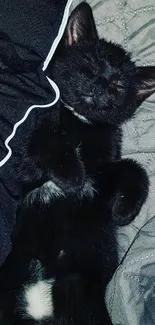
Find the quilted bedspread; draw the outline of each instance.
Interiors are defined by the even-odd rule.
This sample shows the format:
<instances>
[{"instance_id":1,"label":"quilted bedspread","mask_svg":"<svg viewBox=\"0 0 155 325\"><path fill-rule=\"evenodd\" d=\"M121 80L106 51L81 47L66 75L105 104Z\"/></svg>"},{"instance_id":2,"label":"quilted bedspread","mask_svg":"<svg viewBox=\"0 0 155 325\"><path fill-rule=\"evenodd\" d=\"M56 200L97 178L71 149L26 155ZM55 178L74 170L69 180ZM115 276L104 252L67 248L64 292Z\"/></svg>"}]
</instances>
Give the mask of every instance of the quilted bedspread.
<instances>
[{"instance_id":1,"label":"quilted bedspread","mask_svg":"<svg viewBox=\"0 0 155 325\"><path fill-rule=\"evenodd\" d=\"M123 157L130 157L135 159L139 162L146 168L150 178L150 187L149 196L139 215L136 218L133 223L125 227L121 227L118 231L118 242L120 257L120 264L109 285L107 291L107 306L114 325L151 325L155 324L155 94L142 104L138 110L134 118L123 126L124 133L123 140ZM92 6L100 37L101 36L120 44L127 50L131 52L133 59L138 66L143 65L155 65L155 0L88 0L87 2ZM82 1L74 0L72 8Z\"/></svg>"}]
</instances>

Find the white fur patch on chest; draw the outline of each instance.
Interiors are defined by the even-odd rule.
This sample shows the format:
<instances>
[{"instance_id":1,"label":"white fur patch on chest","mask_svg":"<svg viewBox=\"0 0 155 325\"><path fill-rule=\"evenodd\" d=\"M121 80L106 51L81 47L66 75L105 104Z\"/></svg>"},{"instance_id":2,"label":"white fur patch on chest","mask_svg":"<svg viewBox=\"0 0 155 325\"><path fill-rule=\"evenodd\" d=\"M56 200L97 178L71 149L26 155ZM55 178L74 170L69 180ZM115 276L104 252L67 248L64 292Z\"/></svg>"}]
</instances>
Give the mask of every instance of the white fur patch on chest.
<instances>
[{"instance_id":1,"label":"white fur patch on chest","mask_svg":"<svg viewBox=\"0 0 155 325\"><path fill-rule=\"evenodd\" d=\"M31 202L31 204L36 200L38 200L43 203L47 204L54 198L55 198L65 197L65 194L60 187L57 186L53 181L49 180L41 186L35 189L28 193L26 200Z\"/></svg>"},{"instance_id":2,"label":"white fur patch on chest","mask_svg":"<svg viewBox=\"0 0 155 325\"><path fill-rule=\"evenodd\" d=\"M53 181L49 180L41 186L35 189L28 193L25 200L31 204L34 202L39 200L41 204L49 204L53 199L64 198L66 197L66 195L61 188L56 185ZM77 196L78 196L82 199L83 197L87 197L93 200L95 192L97 192L94 186L94 181L89 178L88 178L83 187L79 195L77 192Z\"/></svg>"},{"instance_id":3,"label":"white fur patch on chest","mask_svg":"<svg viewBox=\"0 0 155 325\"><path fill-rule=\"evenodd\" d=\"M46 181L48 182L44 183L42 187L43 187L43 191L45 192L44 194L46 193L44 200L46 199L46 194L47 196L47 201L50 195L50 197L55 197L57 198L65 196L65 194L60 187L57 186L54 182L49 180L50 181Z\"/></svg>"},{"instance_id":4,"label":"white fur patch on chest","mask_svg":"<svg viewBox=\"0 0 155 325\"><path fill-rule=\"evenodd\" d=\"M54 280L39 280L36 284L26 285L24 288L24 296L26 303L26 314L31 317L35 320L37 321L41 320L46 317L49 317L53 315L53 310L52 291L52 287Z\"/></svg>"}]
</instances>

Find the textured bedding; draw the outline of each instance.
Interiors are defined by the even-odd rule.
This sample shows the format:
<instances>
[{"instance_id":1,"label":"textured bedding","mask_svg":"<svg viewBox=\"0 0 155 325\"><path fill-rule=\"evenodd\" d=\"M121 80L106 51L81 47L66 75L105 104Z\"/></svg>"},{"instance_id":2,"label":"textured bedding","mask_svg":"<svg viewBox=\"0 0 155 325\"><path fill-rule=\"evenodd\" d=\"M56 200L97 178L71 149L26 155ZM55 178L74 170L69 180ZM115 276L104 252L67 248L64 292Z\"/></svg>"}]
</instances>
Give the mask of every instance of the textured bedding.
<instances>
[{"instance_id":1,"label":"textured bedding","mask_svg":"<svg viewBox=\"0 0 155 325\"><path fill-rule=\"evenodd\" d=\"M114 325L138 325L142 324L151 325L155 324L155 93L139 108L134 118L129 122L124 125L123 148L123 156L132 158L137 160L146 168L150 178L150 189L149 196L146 203L133 223L128 226L118 229L118 242L120 257L120 265L108 287L107 292L107 305ZM100 36L118 43L131 52L133 59L137 65L155 65L155 0L88 0L87 2L92 6ZM74 0L73 7L81 1Z\"/></svg>"}]
</instances>

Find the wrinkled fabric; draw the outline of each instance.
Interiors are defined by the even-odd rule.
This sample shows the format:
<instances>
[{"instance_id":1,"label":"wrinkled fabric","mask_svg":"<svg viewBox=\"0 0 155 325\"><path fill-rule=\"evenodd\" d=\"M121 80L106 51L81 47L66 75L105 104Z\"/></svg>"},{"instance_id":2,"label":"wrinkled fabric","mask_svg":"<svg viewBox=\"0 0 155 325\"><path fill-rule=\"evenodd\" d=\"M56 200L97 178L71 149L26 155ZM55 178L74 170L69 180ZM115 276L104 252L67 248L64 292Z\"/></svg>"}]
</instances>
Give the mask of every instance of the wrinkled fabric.
<instances>
[{"instance_id":1,"label":"wrinkled fabric","mask_svg":"<svg viewBox=\"0 0 155 325\"><path fill-rule=\"evenodd\" d=\"M0 0L0 161L7 155L8 151L5 145L5 141L12 132L15 123L22 119L30 106L35 105L43 105L51 103L55 98L55 93L46 78L46 72L42 71L43 63L58 33L67 0ZM11 235L15 220L17 208L20 201L20 196L21 190L17 173L17 166L19 163L19 152L25 138L44 114L48 113L49 108L39 108L34 109L29 115L25 122L18 128L14 137L10 142L10 146L12 150L12 156L0 169L0 266L3 262L11 249Z\"/></svg>"},{"instance_id":2,"label":"wrinkled fabric","mask_svg":"<svg viewBox=\"0 0 155 325\"><path fill-rule=\"evenodd\" d=\"M119 267L109 285L107 291L107 306L114 325L151 325L155 324L155 242L155 140L155 93L149 99L145 101L137 111L134 118L123 126L123 158L129 157L134 159L141 163L147 171L150 179L150 189L148 198L135 220L129 225L118 230L118 245L120 260L124 257L123 263ZM87 0L92 7L100 37L104 37L108 40L121 44L127 50L132 53L132 57L138 66L143 65L155 65L155 0ZM81 0L74 0L72 10Z\"/></svg>"},{"instance_id":3,"label":"wrinkled fabric","mask_svg":"<svg viewBox=\"0 0 155 325\"><path fill-rule=\"evenodd\" d=\"M108 308L113 320L113 324L122 325L126 324L141 325L139 324L147 325L151 325L155 324L155 250L155 216L145 224L137 234L131 247L124 259L118 268L111 282L107 291L107 296Z\"/></svg>"}]
</instances>

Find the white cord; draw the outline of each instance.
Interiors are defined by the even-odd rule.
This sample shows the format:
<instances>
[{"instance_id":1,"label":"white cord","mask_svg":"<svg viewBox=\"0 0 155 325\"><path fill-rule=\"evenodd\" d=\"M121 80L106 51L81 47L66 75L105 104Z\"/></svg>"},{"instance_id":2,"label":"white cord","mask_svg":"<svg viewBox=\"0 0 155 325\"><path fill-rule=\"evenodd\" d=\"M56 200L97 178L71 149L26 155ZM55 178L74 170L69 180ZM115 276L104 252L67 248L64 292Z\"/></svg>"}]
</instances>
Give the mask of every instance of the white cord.
<instances>
[{"instance_id":1,"label":"white cord","mask_svg":"<svg viewBox=\"0 0 155 325\"><path fill-rule=\"evenodd\" d=\"M15 136L18 126L22 124L27 118L31 111L35 108L46 108L54 105L58 100L60 96L60 92L58 87L57 86L51 79L47 77L48 80L51 85L55 91L56 95L55 100L51 103L43 105L32 105L26 112L22 119L20 120L14 125L13 130L9 137L6 139L5 144L6 148L8 149L8 153L7 154L0 162L0 167L4 165L8 160L11 156L12 154L12 150L9 145L8 145L11 139Z\"/></svg>"},{"instance_id":2,"label":"white cord","mask_svg":"<svg viewBox=\"0 0 155 325\"><path fill-rule=\"evenodd\" d=\"M59 42L63 35L67 22L69 14L69 10L73 0L68 0L67 5L66 5L63 17L62 22L60 26L58 34L53 43L51 49L48 54L44 62L43 69L41 70L45 71L56 49Z\"/></svg>"},{"instance_id":3,"label":"white cord","mask_svg":"<svg viewBox=\"0 0 155 325\"><path fill-rule=\"evenodd\" d=\"M25 121L32 110L36 108L45 108L53 106L57 102L60 97L60 93L59 89L55 83L55 82L50 79L50 78L46 76L47 79L51 85L55 92L55 94L56 96L54 101L48 104L42 105L33 105L30 107L28 109L22 119L20 120L14 125L13 130L9 137L5 140L5 146L8 150L8 152L6 156L0 161L0 167L2 167L10 158L12 154L12 150L10 146L9 147L9 143L11 140L15 135L18 127ZM68 1L65 8L63 17L62 22L59 29L58 34L54 41L50 50L44 62L44 64L42 70L45 71L48 65L51 60L53 55L60 40L64 32L68 18L70 6L71 6L73 0L68 0Z\"/></svg>"}]
</instances>

